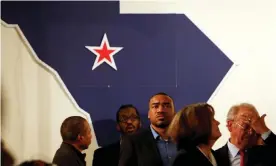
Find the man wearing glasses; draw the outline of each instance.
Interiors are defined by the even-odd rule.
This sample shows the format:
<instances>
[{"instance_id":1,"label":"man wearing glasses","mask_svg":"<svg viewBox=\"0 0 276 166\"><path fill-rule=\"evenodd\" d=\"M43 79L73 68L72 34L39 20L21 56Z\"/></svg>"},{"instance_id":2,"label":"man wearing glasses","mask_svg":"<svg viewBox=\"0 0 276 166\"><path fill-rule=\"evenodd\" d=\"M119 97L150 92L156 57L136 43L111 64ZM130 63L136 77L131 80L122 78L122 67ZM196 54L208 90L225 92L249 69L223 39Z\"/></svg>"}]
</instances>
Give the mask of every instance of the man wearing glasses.
<instances>
[{"instance_id":1,"label":"man wearing glasses","mask_svg":"<svg viewBox=\"0 0 276 166\"><path fill-rule=\"evenodd\" d=\"M127 135L135 133L139 128L140 130L142 123L141 125L140 115L137 109L132 105L122 105L117 112L116 116L117 124L117 129L121 134L122 135L121 140L125 134L126 135Z\"/></svg>"},{"instance_id":2,"label":"man wearing glasses","mask_svg":"<svg viewBox=\"0 0 276 166\"><path fill-rule=\"evenodd\" d=\"M94 155L93 162L93 166L118 166L120 149L120 145L122 140L125 135L130 135L136 132L140 129L142 124L141 125L140 115L138 111L135 106L134 106L130 104L126 105L122 105L118 110L116 114L116 120L117 124L116 127L118 131L121 134L120 141L117 142L109 145L105 147L95 150Z\"/></svg>"},{"instance_id":3,"label":"man wearing glasses","mask_svg":"<svg viewBox=\"0 0 276 166\"><path fill-rule=\"evenodd\" d=\"M224 166L237 166L260 165L273 165L275 161L275 157L272 157L275 150L273 150L276 144L276 137L274 133L266 126L264 119L266 115L263 115L260 117L256 109L252 104L246 103L240 103L242 104L232 106L229 111L227 117L227 127L230 133L230 138L227 143L227 144L217 150L216 151L219 160L221 160L217 162Z\"/></svg>"}]
</instances>

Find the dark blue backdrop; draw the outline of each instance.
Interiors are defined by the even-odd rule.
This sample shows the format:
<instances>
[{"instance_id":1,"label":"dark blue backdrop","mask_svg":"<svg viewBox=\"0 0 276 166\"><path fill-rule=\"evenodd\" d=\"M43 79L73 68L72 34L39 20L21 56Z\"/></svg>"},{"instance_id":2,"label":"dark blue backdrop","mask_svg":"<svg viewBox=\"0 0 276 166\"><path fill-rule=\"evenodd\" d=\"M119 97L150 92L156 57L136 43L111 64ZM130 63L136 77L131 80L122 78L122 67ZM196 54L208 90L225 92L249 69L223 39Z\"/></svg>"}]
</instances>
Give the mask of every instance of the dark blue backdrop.
<instances>
[{"instance_id":1,"label":"dark blue backdrop","mask_svg":"<svg viewBox=\"0 0 276 166\"><path fill-rule=\"evenodd\" d=\"M80 107L90 113L99 145L104 145L115 141L119 136L115 129L115 113L121 104L134 104L141 111L145 127L148 123L147 119L148 103L149 97L155 93L162 91L167 93L174 98L177 110L189 103L207 101L224 76L233 64L215 44L209 39L183 14L119 14L119 2L61 2L1 2L2 14L2 20L10 24L18 24L40 59L57 71ZM99 46L105 32L111 45L124 48L114 56L118 70L116 71L105 63L93 70L92 69L96 56L84 46Z\"/></svg>"}]
</instances>

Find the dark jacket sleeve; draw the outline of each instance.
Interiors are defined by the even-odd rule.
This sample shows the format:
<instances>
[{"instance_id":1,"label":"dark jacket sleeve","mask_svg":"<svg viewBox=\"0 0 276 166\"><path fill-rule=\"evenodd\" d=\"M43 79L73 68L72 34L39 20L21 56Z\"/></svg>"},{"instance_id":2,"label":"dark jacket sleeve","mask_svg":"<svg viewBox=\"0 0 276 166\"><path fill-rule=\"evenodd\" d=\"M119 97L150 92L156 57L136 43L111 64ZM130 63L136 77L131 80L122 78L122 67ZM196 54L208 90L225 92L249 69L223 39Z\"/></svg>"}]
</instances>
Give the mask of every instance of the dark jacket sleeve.
<instances>
[{"instance_id":1,"label":"dark jacket sleeve","mask_svg":"<svg viewBox=\"0 0 276 166\"><path fill-rule=\"evenodd\" d=\"M104 161L103 157L104 155L102 153L102 148L98 148L100 149L97 149L94 151L93 162L92 166L103 166L103 161Z\"/></svg>"},{"instance_id":2,"label":"dark jacket sleeve","mask_svg":"<svg viewBox=\"0 0 276 166\"><path fill-rule=\"evenodd\" d=\"M265 144L270 145L276 146L276 135L272 132L271 132L267 139L264 140Z\"/></svg>"},{"instance_id":3,"label":"dark jacket sleeve","mask_svg":"<svg viewBox=\"0 0 276 166\"><path fill-rule=\"evenodd\" d=\"M260 165L271 166L275 166L276 160L275 154L275 150L274 146L266 145L258 145L260 146L255 146L249 149L248 150L248 165Z\"/></svg>"},{"instance_id":4,"label":"dark jacket sleeve","mask_svg":"<svg viewBox=\"0 0 276 166\"><path fill-rule=\"evenodd\" d=\"M130 136L126 136L123 140L121 144L120 153L119 162L119 166L138 166L135 150L135 148L132 138Z\"/></svg>"}]
</instances>

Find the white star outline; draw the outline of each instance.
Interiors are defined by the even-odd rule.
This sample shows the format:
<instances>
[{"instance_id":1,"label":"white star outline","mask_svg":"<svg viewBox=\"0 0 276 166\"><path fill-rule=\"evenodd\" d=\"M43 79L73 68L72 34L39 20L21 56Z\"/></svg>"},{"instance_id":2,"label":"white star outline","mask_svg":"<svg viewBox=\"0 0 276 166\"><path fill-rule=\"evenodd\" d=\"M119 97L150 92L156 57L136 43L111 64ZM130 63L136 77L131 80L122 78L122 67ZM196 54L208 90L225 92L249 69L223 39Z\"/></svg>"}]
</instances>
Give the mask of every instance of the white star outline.
<instances>
[{"instance_id":1,"label":"white star outline","mask_svg":"<svg viewBox=\"0 0 276 166\"><path fill-rule=\"evenodd\" d=\"M121 50L124 48L122 47L110 47L109 42L107 36L107 34L105 33L102 39L101 44L100 46L85 46L85 47L97 56L93 65L92 70L96 69L99 66L103 63L105 62L109 65L114 69L117 71L117 67L113 56ZM114 50L113 52L109 54L111 61L111 62L109 61L105 58L99 62L98 61L100 57L100 54L94 49L103 49L104 43L106 43L107 49L110 50Z\"/></svg>"}]
</instances>

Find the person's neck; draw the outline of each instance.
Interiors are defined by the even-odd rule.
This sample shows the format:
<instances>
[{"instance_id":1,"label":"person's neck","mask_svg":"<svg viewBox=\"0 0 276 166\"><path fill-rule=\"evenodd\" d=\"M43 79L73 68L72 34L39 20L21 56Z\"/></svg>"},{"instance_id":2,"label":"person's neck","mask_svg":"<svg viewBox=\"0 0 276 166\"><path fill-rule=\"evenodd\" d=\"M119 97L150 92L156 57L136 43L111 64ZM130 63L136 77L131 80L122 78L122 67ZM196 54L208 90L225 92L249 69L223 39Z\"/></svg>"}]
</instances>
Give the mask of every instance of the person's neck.
<instances>
[{"instance_id":1,"label":"person's neck","mask_svg":"<svg viewBox=\"0 0 276 166\"><path fill-rule=\"evenodd\" d=\"M79 146L78 144L66 141L63 142L67 143L71 145L76 149L81 152L82 152L82 150Z\"/></svg>"},{"instance_id":2,"label":"person's neck","mask_svg":"<svg viewBox=\"0 0 276 166\"><path fill-rule=\"evenodd\" d=\"M246 148L244 146L240 144L237 140L231 137L229 141L231 141L229 142L237 147L235 148L238 148L240 150Z\"/></svg>"},{"instance_id":3,"label":"person's neck","mask_svg":"<svg viewBox=\"0 0 276 166\"><path fill-rule=\"evenodd\" d=\"M213 143L208 143L210 144L205 145L207 144L202 144L198 145L198 149L199 147L202 152L202 154L203 152L205 156L208 156L206 157L210 159L211 150L213 145Z\"/></svg>"},{"instance_id":4,"label":"person's neck","mask_svg":"<svg viewBox=\"0 0 276 166\"><path fill-rule=\"evenodd\" d=\"M167 132L167 128L169 127L164 128L160 128L153 125L150 126L159 134L162 139L167 140L168 140L169 136L168 138Z\"/></svg>"},{"instance_id":5,"label":"person's neck","mask_svg":"<svg viewBox=\"0 0 276 166\"><path fill-rule=\"evenodd\" d=\"M82 152L82 150L78 145L74 144L71 145L74 146L78 151Z\"/></svg>"}]
</instances>

